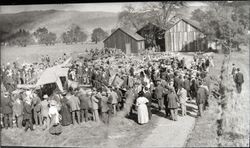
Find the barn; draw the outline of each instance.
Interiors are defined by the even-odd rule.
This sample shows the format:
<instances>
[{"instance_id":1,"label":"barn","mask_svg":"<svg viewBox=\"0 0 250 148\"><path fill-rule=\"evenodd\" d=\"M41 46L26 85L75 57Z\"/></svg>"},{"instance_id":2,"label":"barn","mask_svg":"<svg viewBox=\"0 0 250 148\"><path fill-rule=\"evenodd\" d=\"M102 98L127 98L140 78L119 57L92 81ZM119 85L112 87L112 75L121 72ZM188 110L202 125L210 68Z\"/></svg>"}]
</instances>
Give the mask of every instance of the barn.
<instances>
[{"instance_id":1,"label":"barn","mask_svg":"<svg viewBox=\"0 0 250 148\"><path fill-rule=\"evenodd\" d=\"M162 28L152 23L149 23L147 24L137 31L138 34L145 38L145 48L153 47L154 46L158 46L160 47L160 51L165 51L165 38L164 33L165 35L165 29Z\"/></svg>"},{"instance_id":2,"label":"barn","mask_svg":"<svg viewBox=\"0 0 250 148\"><path fill-rule=\"evenodd\" d=\"M177 22L167 28L165 34L165 41L166 51L197 51L201 50L202 51L207 49L207 41L205 40L205 36L202 32L198 24L194 22L187 19L181 18L177 21Z\"/></svg>"},{"instance_id":3,"label":"barn","mask_svg":"<svg viewBox=\"0 0 250 148\"><path fill-rule=\"evenodd\" d=\"M114 48L121 49L124 53L128 54L133 53L138 53L142 50L145 49L145 39L141 36L138 34L126 29L122 28L119 28L115 31L108 37L103 41L104 43L104 47L110 48Z\"/></svg>"}]
</instances>

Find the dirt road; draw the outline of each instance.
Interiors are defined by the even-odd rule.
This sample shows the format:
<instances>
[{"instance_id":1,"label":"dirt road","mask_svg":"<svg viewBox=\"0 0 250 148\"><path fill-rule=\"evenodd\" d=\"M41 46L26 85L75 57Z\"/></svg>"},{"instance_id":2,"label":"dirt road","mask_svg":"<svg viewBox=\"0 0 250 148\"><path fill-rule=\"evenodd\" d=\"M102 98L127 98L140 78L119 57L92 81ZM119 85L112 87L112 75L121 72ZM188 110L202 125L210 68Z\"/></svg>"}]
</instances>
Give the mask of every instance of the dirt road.
<instances>
[{"instance_id":1,"label":"dirt road","mask_svg":"<svg viewBox=\"0 0 250 148\"><path fill-rule=\"evenodd\" d=\"M152 132L152 134L147 137L140 146L141 147L182 147L185 145L185 141L186 141L189 134L192 130L194 126L195 122L195 119L197 111L197 107L194 102L193 100L192 102L188 103L187 106L187 116L184 117L178 116L178 121L173 121L164 117L158 117L160 118L158 121L157 125L158 125ZM155 113L154 116L158 116Z\"/></svg>"}]
</instances>

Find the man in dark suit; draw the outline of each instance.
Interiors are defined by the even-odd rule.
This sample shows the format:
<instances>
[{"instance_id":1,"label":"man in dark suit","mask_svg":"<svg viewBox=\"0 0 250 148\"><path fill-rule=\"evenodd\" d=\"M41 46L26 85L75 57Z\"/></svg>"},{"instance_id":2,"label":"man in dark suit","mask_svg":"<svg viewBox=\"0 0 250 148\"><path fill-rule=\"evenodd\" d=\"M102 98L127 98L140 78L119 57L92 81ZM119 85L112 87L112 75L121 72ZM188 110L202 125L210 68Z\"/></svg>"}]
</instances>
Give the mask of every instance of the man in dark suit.
<instances>
[{"instance_id":1,"label":"man in dark suit","mask_svg":"<svg viewBox=\"0 0 250 148\"><path fill-rule=\"evenodd\" d=\"M234 78L236 84L236 88L238 93L241 93L242 87L243 82L244 84L244 78L242 73L241 73L239 68L237 68L237 72L235 76L235 80Z\"/></svg>"},{"instance_id":2,"label":"man in dark suit","mask_svg":"<svg viewBox=\"0 0 250 148\"><path fill-rule=\"evenodd\" d=\"M160 112L163 107L163 100L164 102L163 97L164 89L161 84L159 79L157 82L157 87L155 89L155 94L156 98L158 101L159 110Z\"/></svg>"},{"instance_id":3,"label":"man in dark suit","mask_svg":"<svg viewBox=\"0 0 250 148\"><path fill-rule=\"evenodd\" d=\"M2 95L1 97L1 105L2 111L1 111L3 115L4 127L7 129L9 127L13 128L13 118L12 120L13 112L12 108L13 104L11 103L13 103L10 96L9 92L5 92L3 97Z\"/></svg>"},{"instance_id":4,"label":"man in dark suit","mask_svg":"<svg viewBox=\"0 0 250 148\"><path fill-rule=\"evenodd\" d=\"M199 88L198 88L196 101L198 108L198 116L202 116L203 112L204 105L209 95L209 92L208 91L204 86L203 82L199 82Z\"/></svg>"}]
</instances>

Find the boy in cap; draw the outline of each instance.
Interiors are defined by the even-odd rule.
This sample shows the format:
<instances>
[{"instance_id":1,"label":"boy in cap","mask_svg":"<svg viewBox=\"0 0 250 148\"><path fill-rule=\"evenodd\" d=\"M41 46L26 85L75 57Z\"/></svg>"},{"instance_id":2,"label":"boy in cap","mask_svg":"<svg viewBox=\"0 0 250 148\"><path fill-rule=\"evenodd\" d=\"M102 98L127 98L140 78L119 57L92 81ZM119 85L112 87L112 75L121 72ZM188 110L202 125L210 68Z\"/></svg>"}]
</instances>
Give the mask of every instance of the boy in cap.
<instances>
[{"instance_id":1,"label":"boy in cap","mask_svg":"<svg viewBox=\"0 0 250 148\"><path fill-rule=\"evenodd\" d=\"M24 115L23 119L25 123L25 132L30 128L31 130L35 130L33 129L32 114L32 110L31 101L30 99L26 99L24 103L24 110L23 108Z\"/></svg>"},{"instance_id":2,"label":"boy in cap","mask_svg":"<svg viewBox=\"0 0 250 148\"><path fill-rule=\"evenodd\" d=\"M12 105L13 107L12 103L9 93L10 92L5 92L3 97L1 97L1 103L3 116L4 126L6 129L10 126L12 129L13 127L13 122L12 120L13 114Z\"/></svg>"}]
</instances>

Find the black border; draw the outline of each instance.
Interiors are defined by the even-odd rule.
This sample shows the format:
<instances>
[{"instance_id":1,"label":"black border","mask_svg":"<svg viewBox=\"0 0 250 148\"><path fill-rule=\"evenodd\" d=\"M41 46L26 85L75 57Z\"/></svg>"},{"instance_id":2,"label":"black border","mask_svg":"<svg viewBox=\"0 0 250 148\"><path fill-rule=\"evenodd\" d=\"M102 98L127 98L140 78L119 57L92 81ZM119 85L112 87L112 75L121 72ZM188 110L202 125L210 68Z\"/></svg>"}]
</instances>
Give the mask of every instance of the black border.
<instances>
[{"instance_id":1,"label":"black border","mask_svg":"<svg viewBox=\"0 0 250 148\"><path fill-rule=\"evenodd\" d=\"M0 5L30 5L47 4L69 4L86 3L112 3L129 2L148 2L150 1L142 0L134 0L136 1L130 0L120 0L122 1L116 0L1 0L0 3ZM160 1L162 0L157 0ZM1 8L0 10L1 12Z\"/></svg>"}]
</instances>

